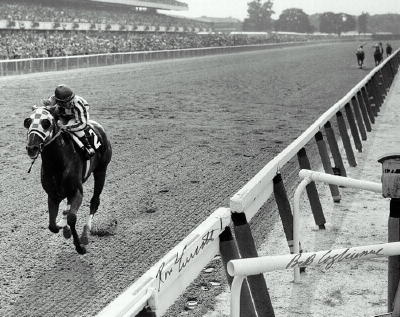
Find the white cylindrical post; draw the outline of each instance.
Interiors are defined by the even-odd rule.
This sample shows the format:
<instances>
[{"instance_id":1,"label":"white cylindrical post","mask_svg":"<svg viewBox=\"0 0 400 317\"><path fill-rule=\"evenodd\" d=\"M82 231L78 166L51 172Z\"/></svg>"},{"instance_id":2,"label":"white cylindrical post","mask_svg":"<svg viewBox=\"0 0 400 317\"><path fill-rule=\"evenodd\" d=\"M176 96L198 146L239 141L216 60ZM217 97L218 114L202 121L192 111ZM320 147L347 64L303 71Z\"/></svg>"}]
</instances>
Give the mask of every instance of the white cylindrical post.
<instances>
[{"instance_id":1,"label":"white cylindrical post","mask_svg":"<svg viewBox=\"0 0 400 317\"><path fill-rule=\"evenodd\" d=\"M299 238L300 232L300 220L299 216L300 206L300 198L307 185L311 182L311 178L307 177L298 185L294 194L293 211L293 250L294 254L299 254L300 250L300 236ZM294 282L296 283L300 282L300 267L294 267Z\"/></svg>"},{"instance_id":2,"label":"white cylindrical post","mask_svg":"<svg viewBox=\"0 0 400 317\"><path fill-rule=\"evenodd\" d=\"M305 178L309 177L314 181L318 181L326 183L333 184L340 186L356 188L362 189L374 192L381 193L382 191L382 184L368 181L358 180L347 177L338 176L324 173L308 170L302 169L299 173L300 178Z\"/></svg>"},{"instance_id":3,"label":"white cylindrical post","mask_svg":"<svg viewBox=\"0 0 400 317\"><path fill-rule=\"evenodd\" d=\"M231 317L240 317L240 297L242 284L245 277L243 276L234 276L234 277L231 288L231 301L230 305L231 309Z\"/></svg>"},{"instance_id":4,"label":"white cylindrical post","mask_svg":"<svg viewBox=\"0 0 400 317\"><path fill-rule=\"evenodd\" d=\"M391 243L379 244L354 247L303 253L272 256L267 256L252 258L246 258L233 260L229 261L227 266L228 272L231 276L243 276L254 275L279 270L292 269L296 267L324 266L327 269L340 262L355 260L363 260L380 257L384 257L400 255L400 242L393 242Z\"/></svg>"}]
</instances>

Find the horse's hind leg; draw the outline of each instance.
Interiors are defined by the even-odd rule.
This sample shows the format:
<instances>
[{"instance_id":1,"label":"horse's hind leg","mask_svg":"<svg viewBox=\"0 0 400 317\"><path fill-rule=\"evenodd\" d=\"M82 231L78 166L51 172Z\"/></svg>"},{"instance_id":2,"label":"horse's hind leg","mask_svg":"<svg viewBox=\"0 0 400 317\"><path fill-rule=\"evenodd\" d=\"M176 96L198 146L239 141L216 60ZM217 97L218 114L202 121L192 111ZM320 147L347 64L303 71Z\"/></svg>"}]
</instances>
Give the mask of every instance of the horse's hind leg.
<instances>
[{"instance_id":1,"label":"horse's hind leg","mask_svg":"<svg viewBox=\"0 0 400 317\"><path fill-rule=\"evenodd\" d=\"M97 211L100 204L100 196L104 186L106 175L106 168L103 169L94 171L93 173L94 177L94 190L93 195L90 201L90 213L87 219L86 225L84 226L83 231L81 237L81 243L87 245L88 243L88 235L91 230L92 226L92 220L94 215Z\"/></svg>"}]
</instances>

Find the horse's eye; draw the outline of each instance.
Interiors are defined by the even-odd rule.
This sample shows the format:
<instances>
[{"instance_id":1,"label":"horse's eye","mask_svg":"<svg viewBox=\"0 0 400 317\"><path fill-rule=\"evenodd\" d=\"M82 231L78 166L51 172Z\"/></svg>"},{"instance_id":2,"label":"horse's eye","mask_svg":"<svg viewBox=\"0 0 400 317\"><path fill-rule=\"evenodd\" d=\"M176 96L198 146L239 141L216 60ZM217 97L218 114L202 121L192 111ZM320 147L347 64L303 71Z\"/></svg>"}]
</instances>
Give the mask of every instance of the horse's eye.
<instances>
[{"instance_id":1,"label":"horse's eye","mask_svg":"<svg viewBox=\"0 0 400 317\"><path fill-rule=\"evenodd\" d=\"M24 121L24 126L26 129L30 129L29 128L32 122L32 119L30 118L26 118Z\"/></svg>"},{"instance_id":2,"label":"horse's eye","mask_svg":"<svg viewBox=\"0 0 400 317\"><path fill-rule=\"evenodd\" d=\"M48 119L44 119L42 120L41 121L41 125L44 130L47 130L49 127L50 129L51 123Z\"/></svg>"}]
</instances>

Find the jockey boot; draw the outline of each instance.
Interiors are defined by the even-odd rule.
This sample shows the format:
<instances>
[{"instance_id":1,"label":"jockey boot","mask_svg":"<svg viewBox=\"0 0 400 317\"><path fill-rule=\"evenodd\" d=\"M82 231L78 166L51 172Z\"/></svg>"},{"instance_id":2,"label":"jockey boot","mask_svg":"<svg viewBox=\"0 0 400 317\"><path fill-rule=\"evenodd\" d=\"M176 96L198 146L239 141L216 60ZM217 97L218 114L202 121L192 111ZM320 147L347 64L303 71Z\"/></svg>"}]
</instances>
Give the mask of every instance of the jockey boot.
<instances>
[{"instance_id":1,"label":"jockey boot","mask_svg":"<svg viewBox=\"0 0 400 317\"><path fill-rule=\"evenodd\" d=\"M95 151L90 144L89 141L86 136L84 136L78 139L81 141L84 146L82 149L84 151L85 155L86 158L88 159L94 155L95 153Z\"/></svg>"}]
</instances>

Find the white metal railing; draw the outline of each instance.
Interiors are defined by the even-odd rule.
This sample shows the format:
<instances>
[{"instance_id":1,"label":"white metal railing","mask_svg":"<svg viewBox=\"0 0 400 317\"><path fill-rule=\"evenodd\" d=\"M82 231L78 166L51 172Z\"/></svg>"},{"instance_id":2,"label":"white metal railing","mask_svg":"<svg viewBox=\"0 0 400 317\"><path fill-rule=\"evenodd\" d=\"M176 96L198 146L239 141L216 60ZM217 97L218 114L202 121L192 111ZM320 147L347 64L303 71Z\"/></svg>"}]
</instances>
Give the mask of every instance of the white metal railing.
<instances>
[{"instance_id":1,"label":"white metal railing","mask_svg":"<svg viewBox=\"0 0 400 317\"><path fill-rule=\"evenodd\" d=\"M243 281L247 276L279 270L290 269L294 269L294 282L299 282L300 278L300 267L315 266L324 266L327 270L336 263L344 261L356 260L387 256L400 255L400 242L337 249L304 253L300 253L300 221L299 216L301 195L304 191L307 185L312 182L322 182L335 185L366 190L378 193L382 193L382 184L369 181L360 180L303 169L299 171L299 176L302 180L295 191L293 201L293 254L270 256L232 260L228 262L227 267L228 273L234 277L231 289L231 317L240 317L240 298L241 288Z\"/></svg>"},{"instance_id":2,"label":"white metal railing","mask_svg":"<svg viewBox=\"0 0 400 317\"><path fill-rule=\"evenodd\" d=\"M0 76L15 75L39 72L67 70L81 68L143 62L167 59L204 56L208 55L230 53L266 49L285 46L298 45L310 43L309 42L286 42L248 45L194 48L167 50L142 51L96 54L67 56L34 58L4 60L0 60Z\"/></svg>"},{"instance_id":3,"label":"white metal railing","mask_svg":"<svg viewBox=\"0 0 400 317\"><path fill-rule=\"evenodd\" d=\"M234 277L231 290L231 301L230 305L231 313L230 317L240 317L240 296L242 283L245 278L250 275L255 275L272 271L290 269L302 267L319 266L323 266L328 269L337 263L345 261L358 260L365 260L373 258L393 256L400 255L400 242L387 243L355 247L351 248L345 248L312 252L291 254L272 256L266 256L254 258L247 258L232 260L228 262L227 269L229 274Z\"/></svg>"},{"instance_id":4,"label":"white metal railing","mask_svg":"<svg viewBox=\"0 0 400 317\"><path fill-rule=\"evenodd\" d=\"M315 136L315 134L345 106L370 79L386 65L400 50L399 48L395 53L375 68L343 97L323 114L303 133L272 160L233 196L230 200L230 207L233 212L245 212L248 221L256 214L261 207L269 198L273 191L273 179L283 166L291 159L296 156L299 151Z\"/></svg>"},{"instance_id":5,"label":"white metal railing","mask_svg":"<svg viewBox=\"0 0 400 317\"><path fill-rule=\"evenodd\" d=\"M338 176L314 171L302 169L299 173L299 176L302 180L296 189L294 194L293 203L293 252L296 254L300 252L300 201L301 195L304 191L307 185L312 182L322 182L339 186L344 186L350 188L356 188L374 192L382 194L382 184L369 181L358 180L347 177ZM300 271L298 267L294 267L294 282L299 282L300 278Z\"/></svg>"}]
</instances>

